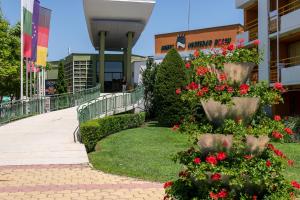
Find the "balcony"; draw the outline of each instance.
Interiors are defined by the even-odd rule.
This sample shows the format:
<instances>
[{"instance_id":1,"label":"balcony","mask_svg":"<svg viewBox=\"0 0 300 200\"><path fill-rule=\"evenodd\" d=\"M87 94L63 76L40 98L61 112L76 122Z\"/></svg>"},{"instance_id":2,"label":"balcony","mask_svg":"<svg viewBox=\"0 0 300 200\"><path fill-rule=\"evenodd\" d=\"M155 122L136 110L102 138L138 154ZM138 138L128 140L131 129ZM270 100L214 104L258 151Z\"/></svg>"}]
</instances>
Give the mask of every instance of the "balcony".
<instances>
[{"instance_id":1,"label":"balcony","mask_svg":"<svg viewBox=\"0 0 300 200\"><path fill-rule=\"evenodd\" d=\"M236 4L236 8L243 9L255 3L256 2L258 1L256 0L236 0L235 3Z\"/></svg>"},{"instance_id":2,"label":"balcony","mask_svg":"<svg viewBox=\"0 0 300 200\"><path fill-rule=\"evenodd\" d=\"M300 84L300 75L299 77L300 71L300 56L295 56L297 57L293 57L282 59L280 61L280 81L285 85L289 85ZM276 62L277 61L273 61L271 62L270 75L270 82L273 83L277 82L278 78L277 79L278 69Z\"/></svg>"},{"instance_id":3,"label":"balcony","mask_svg":"<svg viewBox=\"0 0 300 200\"><path fill-rule=\"evenodd\" d=\"M255 40L258 39L258 19L254 19L256 20L253 20L244 25L244 32L237 35L237 39L243 39L245 40L245 44L250 43L250 42Z\"/></svg>"}]
</instances>

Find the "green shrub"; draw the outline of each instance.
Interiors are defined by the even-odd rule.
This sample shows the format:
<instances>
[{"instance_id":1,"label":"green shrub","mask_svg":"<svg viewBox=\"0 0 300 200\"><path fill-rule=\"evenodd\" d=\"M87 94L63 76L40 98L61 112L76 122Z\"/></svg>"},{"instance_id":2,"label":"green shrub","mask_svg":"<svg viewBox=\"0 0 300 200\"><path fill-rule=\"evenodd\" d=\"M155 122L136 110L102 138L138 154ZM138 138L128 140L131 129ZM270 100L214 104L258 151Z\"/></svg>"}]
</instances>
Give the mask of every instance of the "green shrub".
<instances>
[{"instance_id":1,"label":"green shrub","mask_svg":"<svg viewBox=\"0 0 300 200\"><path fill-rule=\"evenodd\" d=\"M175 49L171 49L166 56L158 69L155 83L154 92L154 102L156 106L156 114L159 124L163 126L171 126L180 122L180 120L186 113L186 109L184 103L181 99L179 95L176 94L176 88L183 88L186 84L186 75L184 70L185 66L184 62L178 53Z\"/></svg>"},{"instance_id":2,"label":"green shrub","mask_svg":"<svg viewBox=\"0 0 300 200\"><path fill-rule=\"evenodd\" d=\"M145 113L140 113L138 114L126 114L122 115L110 116L104 118L93 120L83 123L80 127L80 131L82 142L85 146L88 152L89 152L93 151L98 141L107 136L114 133L118 132L122 130L138 127L144 123L145 121Z\"/></svg>"}]
</instances>

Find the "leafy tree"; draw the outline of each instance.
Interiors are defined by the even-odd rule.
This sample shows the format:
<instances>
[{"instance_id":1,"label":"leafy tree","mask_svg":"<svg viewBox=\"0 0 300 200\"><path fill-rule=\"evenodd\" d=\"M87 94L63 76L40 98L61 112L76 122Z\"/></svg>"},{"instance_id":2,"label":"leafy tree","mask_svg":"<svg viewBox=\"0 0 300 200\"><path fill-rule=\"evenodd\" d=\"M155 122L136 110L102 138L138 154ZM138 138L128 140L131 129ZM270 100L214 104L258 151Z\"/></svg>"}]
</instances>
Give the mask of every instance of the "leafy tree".
<instances>
[{"instance_id":1,"label":"leafy tree","mask_svg":"<svg viewBox=\"0 0 300 200\"><path fill-rule=\"evenodd\" d=\"M62 94L62 93L66 93L67 91L67 84L65 78L65 74L64 69L63 62L60 62L58 69L58 80L56 84L56 89L57 93Z\"/></svg>"},{"instance_id":2,"label":"leafy tree","mask_svg":"<svg viewBox=\"0 0 300 200\"><path fill-rule=\"evenodd\" d=\"M3 96L10 96L11 98L19 96L20 84L20 32L21 32L20 28L20 24L18 22L15 26L11 27L8 21L4 18L0 8L0 67L0 103L2 102Z\"/></svg>"},{"instance_id":3,"label":"leafy tree","mask_svg":"<svg viewBox=\"0 0 300 200\"><path fill-rule=\"evenodd\" d=\"M186 113L186 108L184 104L179 95L176 94L176 88L183 88L186 84L186 76L184 70L185 64L181 57L175 49L171 49L167 54L165 58L158 69L155 83L154 92L154 101L156 108L156 112L159 124L165 126L170 126L180 122L182 118Z\"/></svg>"},{"instance_id":4,"label":"leafy tree","mask_svg":"<svg viewBox=\"0 0 300 200\"><path fill-rule=\"evenodd\" d=\"M142 76L142 80L144 88L144 105L148 116L147 117L151 119L155 118L155 109L156 107L154 103L154 89L157 72L159 65L155 64L153 61L153 59L148 59L146 64L146 68L143 72Z\"/></svg>"}]
</instances>

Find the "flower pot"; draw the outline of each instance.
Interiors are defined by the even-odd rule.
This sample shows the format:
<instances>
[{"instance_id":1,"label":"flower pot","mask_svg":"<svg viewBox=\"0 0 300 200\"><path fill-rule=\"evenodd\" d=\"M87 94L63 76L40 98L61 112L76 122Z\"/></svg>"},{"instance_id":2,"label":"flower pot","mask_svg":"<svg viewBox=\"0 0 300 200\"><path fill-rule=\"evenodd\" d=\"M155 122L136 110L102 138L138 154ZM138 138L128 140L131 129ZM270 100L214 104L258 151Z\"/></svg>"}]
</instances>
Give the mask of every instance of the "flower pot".
<instances>
[{"instance_id":1,"label":"flower pot","mask_svg":"<svg viewBox=\"0 0 300 200\"><path fill-rule=\"evenodd\" d=\"M246 138L246 145L248 149L247 150L252 154L258 153L258 154L264 151L267 147L267 145L269 141L270 140L268 136L262 136L258 137L258 138L251 135L248 135Z\"/></svg>"},{"instance_id":2,"label":"flower pot","mask_svg":"<svg viewBox=\"0 0 300 200\"><path fill-rule=\"evenodd\" d=\"M233 97L232 101L233 101L234 105L228 105L222 104L219 102L215 101L212 99L206 100L208 101L202 100L201 101L201 102L207 117L213 124L218 125L222 125L225 119L241 120L245 120L252 116L255 114L259 107L260 98L244 97Z\"/></svg>"},{"instance_id":3,"label":"flower pot","mask_svg":"<svg viewBox=\"0 0 300 200\"><path fill-rule=\"evenodd\" d=\"M248 80L255 65L254 63L225 63L224 66L224 70L219 70L214 67L216 66L210 66L210 67L212 70L213 71L219 75L223 72L227 75L227 79L235 82L242 83L246 83L247 79Z\"/></svg>"},{"instance_id":4,"label":"flower pot","mask_svg":"<svg viewBox=\"0 0 300 200\"><path fill-rule=\"evenodd\" d=\"M200 148L202 153L203 151L204 155L205 153L221 151L222 149L226 149L228 151L230 150L233 144L233 135L214 134L212 134L206 133L208 134L199 135L197 144Z\"/></svg>"}]
</instances>

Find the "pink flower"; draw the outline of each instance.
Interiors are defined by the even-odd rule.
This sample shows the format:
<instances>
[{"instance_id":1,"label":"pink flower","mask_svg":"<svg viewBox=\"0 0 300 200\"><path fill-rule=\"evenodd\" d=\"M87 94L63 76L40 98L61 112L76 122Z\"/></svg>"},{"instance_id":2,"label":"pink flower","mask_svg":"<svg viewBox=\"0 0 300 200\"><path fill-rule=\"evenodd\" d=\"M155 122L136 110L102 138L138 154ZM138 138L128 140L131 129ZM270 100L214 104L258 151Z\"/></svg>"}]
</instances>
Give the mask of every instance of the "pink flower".
<instances>
[{"instance_id":1,"label":"pink flower","mask_svg":"<svg viewBox=\"0 0 300 200\"><path fill-rule=\"evenodd\" d=\"M221 178L221 174L220 173L216 173L212 175L211 174L211 179L214 181L219 181Z\"/></svg>"},{"instance_id":2,"label":"pink flower","mask_svg":"<svg viewBox=\"0 0 300 200\"><path fill-rule=\"evenodd\" d=\"M289 135L293 135L294 134L292 130L293 129L291 129L287 127L283 130Z\"/></svg>"},{"instance_id":3,"label":"pink flower","mask_svg":"<svg viewBox=\"0 0 300 200\"><path fill-rule=\"evenodd\" d=\"M276 131L275 130L272 134L272 136L276 139L282 139L283 137L284 136L280 133Z\"/></svg>"},{"instance_id":4,"label":"pink flower","mask_svg":"<svg viewBox=\"0 0 300 200\"><path fill-rule=\"evenodd\" d=\"M271 161L269 160L266 161L266 166L269 167L272 165Z\"/></svg>"},{"instance_id":5,"label":"pink flower","mask_svg":"<svg viewBox=\"0 0 300 200\"><path fill-rule=\"evenodd\" d=\"M281 116L277 115L275 115L274 118L275 121L281 121Z\"/></svg>"},{"instance_id":6,"label":"pink flower","mask_svg":"<svg viewBox=\"0 0 300 200\"><path fill-rule=\"evenodd\" d=\"M253 44L257 46L260 44L260 40L257 39L253 41Z\"/></svg>"},{"instance_id":7,"label":"pink flower","mask_svg":"<svg viewBox=\"0 0 300 200\"><path fill-rule=\"evenodd\" d=\"M206 158L206 162L212 165L216 165L218 162L216 157L214 156L209 156Z\"/></svg>"},{"instance_id":8,"label":"pink flower","mask_svg":"<svg viewBox=\"0 0 300 200\"><path fill-rule=\"evenodd\" d=\"M227 158L227 154L224 152L219 152L217 155L217 160L222 161L226 159Z\"/></svg>"},{"instance_id":9,"label":"pink flower","mask_svg":"<svg viewBox=\"0 0 300 200\"><path fill-rule=\"evenodd\" d=\"M240 87L240 94L243 95L247 94L249 91L249 87L250 89L249 85L245 84L242 84Z\"/></svg>"},{"instance_id":10,"label":"pink flower","mask_svg":"<svg viewBox=\"0 0 300 200\"><path fill-rule=\"evenodd\" d=\"M172 186L173 184L173 182L169 181L170 182L166 182L163 187L165 188L163 189L165 189Z\"/></svg>"},{"instance_id":11,"label":"pink flower","mask_svg":"<svg viewBox=\"0 0 300 200\"><path fill-rule=\"evenodd\" d=\"M215 91L220 91L218 92L223 91L224 91L226 87L225 85L218 85L216 86L215 87Z\"/></svg>"},{"instance_id":12,"label":"pink flower","mask_svg":"<svg viewBox=\"0 0 300 200\"><path fill-rule=\"evenodd\" d=\"M195 164L200 164L201 163L201 159L199 158L195 158L194 161Z\"/></svg>"},{"instance_id":13,"label":"pink flower","mask_svg":"<svg viewBox=\"0 0 300 200\"><path fill-rule=\"evenodd\" d=\"M176 93L177 95L181 94L181 89L176 89Z\"/></svg>"},{"instance_id":14,"label":"pink flower","mask_svg":"<svg viewBox=\"0 0 300 200\"><path fill-rule=\"evenodd\" d=\"M274 85L274 89L282 92L285 92L285 90L282 84L283 83L276 82Z\"/></svg>"},{"instance_id":15,"label":"pink flower","mask_svg":"<svg viewBox=\"0 0 300 200\"><path fill-rule=\"evenodd\" d=\"M234 91L235 90L231 87L228 87L227 89L228 93L233 93Z\"/></svg>"},{"instance_id":16,"label":"pink flower","mask_svg":"<svg viewBox=\"0 0 300 200\"><path fill-rule=\"evenodd\" d=\"M190 69L191 65L189 62L185 64L185 67L188 69Z\"/></svg>"}]
</instances>

